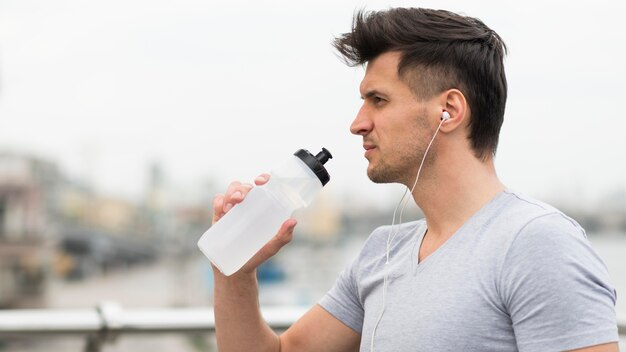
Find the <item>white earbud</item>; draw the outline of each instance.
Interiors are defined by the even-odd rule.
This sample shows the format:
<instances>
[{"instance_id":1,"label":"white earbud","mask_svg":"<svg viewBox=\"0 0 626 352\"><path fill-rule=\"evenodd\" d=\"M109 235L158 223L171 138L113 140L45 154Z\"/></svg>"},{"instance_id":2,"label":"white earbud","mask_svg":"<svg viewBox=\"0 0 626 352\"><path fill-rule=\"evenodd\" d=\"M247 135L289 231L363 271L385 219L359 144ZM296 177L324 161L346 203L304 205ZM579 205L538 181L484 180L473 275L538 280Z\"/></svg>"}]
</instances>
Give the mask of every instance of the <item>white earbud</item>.
<instances>
[{"instance_id":1,"label":"white earbud","mask_svg":"<svg viewBox=\"0 0 626 352\"><path fill-rule=\"evenodd\" d=\"M450 114L446 111L444 110L442 114L441 119L442 121L446 121L446 120L450 119Z\"/></svg>"}]
</instances>

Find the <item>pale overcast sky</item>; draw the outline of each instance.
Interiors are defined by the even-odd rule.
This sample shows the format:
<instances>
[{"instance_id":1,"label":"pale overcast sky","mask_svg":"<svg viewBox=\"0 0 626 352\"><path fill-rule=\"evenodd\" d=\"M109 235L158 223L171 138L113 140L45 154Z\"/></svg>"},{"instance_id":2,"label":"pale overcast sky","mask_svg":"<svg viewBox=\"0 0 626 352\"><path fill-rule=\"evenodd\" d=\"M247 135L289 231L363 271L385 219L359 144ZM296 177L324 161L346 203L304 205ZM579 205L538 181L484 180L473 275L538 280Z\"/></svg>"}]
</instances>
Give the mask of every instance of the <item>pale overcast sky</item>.
<instances>
[{"instance_id":1,"label":"pale overcast sky","mask_svg":"<svg viewBox=\"0 0 626 352\"><path fill-rule=\"evenodd\" d=\"M394 6L416 6L442 8L478 17L502 36L509 49L506 65L509 87L509 98L496 165L503 180L509 187L540 198L595 199L612 190L626 190L626 118L622 104L626 91L626 30L623 25L626 1L397 1L263 1L119 0L97 1L71 0L0 0L0 148L38 154L58 161L63 170L75 176L89 176L100 190L135 196L143 190L148 162L159 159L173 185L188 186L212 176L221 186L231 179L250 179L278 164L300 147L316 152L324 145L336 157L327 164L332 177L328 193L366 195L368 199L397 200L399 188L372 184L367 178L360 138L350 135L348 127L360 105L358 89L363 69L346 67L333 53L330 43L334 36L349 30L355 8L378 9Z\"/></svg>"}]
</instances>

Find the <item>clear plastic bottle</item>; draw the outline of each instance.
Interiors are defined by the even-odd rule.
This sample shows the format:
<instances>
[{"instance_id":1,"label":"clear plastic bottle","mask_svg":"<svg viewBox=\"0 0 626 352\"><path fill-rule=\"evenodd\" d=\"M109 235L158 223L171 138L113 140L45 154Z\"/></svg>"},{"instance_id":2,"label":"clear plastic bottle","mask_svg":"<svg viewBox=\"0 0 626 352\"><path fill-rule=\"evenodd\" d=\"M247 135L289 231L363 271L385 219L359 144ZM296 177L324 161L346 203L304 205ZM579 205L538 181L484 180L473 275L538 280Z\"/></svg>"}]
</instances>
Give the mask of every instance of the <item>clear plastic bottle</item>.
<instances>
[{"instance_id":1,"label":"clear plastic bottle","mask_svg":"<svg viewBox=\"0 0 626 352\"><path fill-rule=\"evenodd\" d=\"M282 166L272 171L269 181L264 185L255 187L249 191L244 200L233 208L203 234L198 243L198 247L220 271L226 275L231 275L237 271L276 234L281 225L297 209L309 205L315 196L330 179L324 165L333 156L323 147L321 152L314 156L308 150L300 149Z\"/></svg>"}]
</instances>

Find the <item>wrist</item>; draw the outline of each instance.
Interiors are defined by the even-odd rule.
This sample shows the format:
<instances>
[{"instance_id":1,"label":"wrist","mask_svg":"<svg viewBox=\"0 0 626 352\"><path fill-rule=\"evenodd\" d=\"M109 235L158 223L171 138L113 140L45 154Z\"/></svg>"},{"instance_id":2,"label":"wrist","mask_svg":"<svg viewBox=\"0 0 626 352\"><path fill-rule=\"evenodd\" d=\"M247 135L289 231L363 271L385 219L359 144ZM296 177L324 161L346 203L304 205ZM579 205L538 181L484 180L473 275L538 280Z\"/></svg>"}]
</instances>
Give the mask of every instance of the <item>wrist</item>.
<instances>
[{"instance_id":1,"label":"wrist","mask_svg":"<svg viewBox=\"0 0 626 352\"><path fill-rule=\"evenodd\" d=\"M214 281L216 282L249 282L251 281L256 283L256 269L249 271L240 270L228 276L224 274L215 266L211 262L211 265L213 272Z\"/></svg>"}]
</instances>

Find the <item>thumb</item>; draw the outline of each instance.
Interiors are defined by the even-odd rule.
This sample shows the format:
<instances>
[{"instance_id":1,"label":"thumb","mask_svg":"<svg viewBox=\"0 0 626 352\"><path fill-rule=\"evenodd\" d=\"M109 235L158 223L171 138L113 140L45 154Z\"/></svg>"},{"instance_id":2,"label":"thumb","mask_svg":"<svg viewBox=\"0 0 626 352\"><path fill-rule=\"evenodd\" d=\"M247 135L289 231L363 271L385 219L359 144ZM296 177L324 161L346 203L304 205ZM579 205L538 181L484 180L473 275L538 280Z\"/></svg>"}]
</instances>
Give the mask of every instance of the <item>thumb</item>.
<instances>
[{"instance_id":1,"label":"thumb","mask_svg":"<svg viewBox=\"0 0 626 352\"><path fill-rule=\"evenodd\" d=\"M297 223L296 219L290 218L284 222L276 235L263 247L259 251L244 267L243 270L254 270L261 264L276 254L280 249L291 241L293 237L293 232Z\"/></svg>"}]
</instances>

